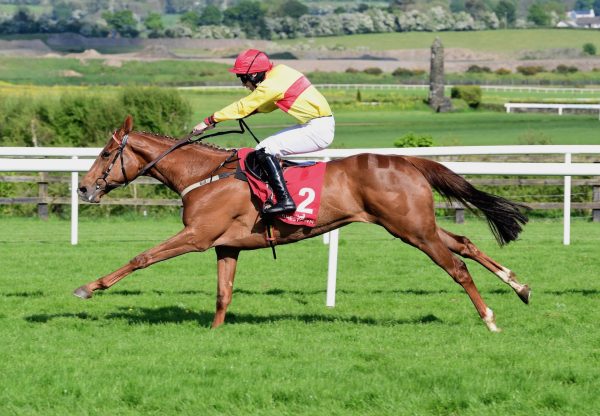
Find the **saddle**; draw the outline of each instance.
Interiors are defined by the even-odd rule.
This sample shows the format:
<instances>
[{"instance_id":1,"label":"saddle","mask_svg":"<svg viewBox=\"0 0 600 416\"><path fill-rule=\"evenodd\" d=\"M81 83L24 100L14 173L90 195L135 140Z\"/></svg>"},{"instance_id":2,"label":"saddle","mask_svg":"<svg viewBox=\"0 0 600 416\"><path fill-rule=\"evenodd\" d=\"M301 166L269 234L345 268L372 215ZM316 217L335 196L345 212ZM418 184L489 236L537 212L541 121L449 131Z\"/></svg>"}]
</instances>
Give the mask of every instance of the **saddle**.
<instances>
[{"instance_id":1,"label":"saddle","mask_svg":"<svg viewBox=\"0 0 600 416\"><path fill-rule=\"evenodd\" d=\"M267 173L262 168L256 157L256 151L251 151L246 155L245 164L245 170L256 178L265 183L268 183ZM283 159L280 162L285 175L285 170L291 167L306 167L313 166L318 162L312 161L297 162L289 160Z\"/></svg>"},{"instance_id":2,"label":"saddle","mask_svg":"<svg viewBox=\"0 0 600 416\"><path fill-rule=\"evenodd\" d=\"M282 168L288 189L297 207L296 211L290 214L285 214L275 217L286 223L314 227L317 221L320 204L321 192L326 165L325 163L312 161L299 163L287 160L282 160ZM247 181L252 194L258 198L262 204L272 203L273 193L268 185L266 173L262 169L255 156L254 149L244 148L238 150L239 164L239 170L236 174L237 178Z\"/></svg>"}]
</instances>

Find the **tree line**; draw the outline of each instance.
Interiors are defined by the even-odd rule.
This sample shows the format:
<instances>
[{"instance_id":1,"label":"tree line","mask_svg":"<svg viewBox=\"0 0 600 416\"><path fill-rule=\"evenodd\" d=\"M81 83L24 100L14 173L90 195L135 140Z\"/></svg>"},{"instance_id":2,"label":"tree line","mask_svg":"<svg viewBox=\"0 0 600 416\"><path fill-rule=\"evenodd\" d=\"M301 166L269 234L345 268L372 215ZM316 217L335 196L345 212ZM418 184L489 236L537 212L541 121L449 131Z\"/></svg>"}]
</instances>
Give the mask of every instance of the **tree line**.
<instances>
[{"instance_id":1,"label":"tree line","mask_svg":"<svg viewBox=\"0 0 600 416\"><path fill-rule=\"evenodd\" d=\"M420 31L463 31L508 28L544 27L554 26L572 8L584 10L594 9L600 16L600 0L584 0L568 1L538 0L522 2L511 0L458 0L440 1L392 0L383 6L381 2L347 3L322 5L318 2L302 2L298 0L270 0L266 1L242 0L235 2L214 1L168 0L164 2L164 9L140 8L140 2L112 1L85 2L81 0L53 1L49 12L36 14L25 5L20 7L11 15L0 15L0 35L74 32L89 37L166 37L278 39L373 33ZM177 13L179 17L175 24L167 25L162 13ZM43 0L26 0L26 4L34 6ZM9 2L23 4L23 1L3 0ZM527 3L527 8L522 11L523 3Z\"/></svg>"}]
</instances>

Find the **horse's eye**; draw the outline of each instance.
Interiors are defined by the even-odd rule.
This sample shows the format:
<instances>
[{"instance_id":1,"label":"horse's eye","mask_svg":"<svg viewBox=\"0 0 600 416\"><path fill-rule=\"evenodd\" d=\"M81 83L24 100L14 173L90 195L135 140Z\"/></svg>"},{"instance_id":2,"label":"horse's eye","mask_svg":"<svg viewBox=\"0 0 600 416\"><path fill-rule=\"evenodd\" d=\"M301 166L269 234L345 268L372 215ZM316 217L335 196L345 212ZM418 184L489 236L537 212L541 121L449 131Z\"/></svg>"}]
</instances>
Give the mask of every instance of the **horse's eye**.
<instances>
[{"instance_id":1,"label":"horse's eye","mask_svg":"<svg viewBox=\"0 0 600 416\"><path fill-rule=\"evenodd\" d=\"M110 152L105 150L105 151L102 152L101 155L102 158L108 158L108 157L110 154Z\"/></svg>"}]
</instances>

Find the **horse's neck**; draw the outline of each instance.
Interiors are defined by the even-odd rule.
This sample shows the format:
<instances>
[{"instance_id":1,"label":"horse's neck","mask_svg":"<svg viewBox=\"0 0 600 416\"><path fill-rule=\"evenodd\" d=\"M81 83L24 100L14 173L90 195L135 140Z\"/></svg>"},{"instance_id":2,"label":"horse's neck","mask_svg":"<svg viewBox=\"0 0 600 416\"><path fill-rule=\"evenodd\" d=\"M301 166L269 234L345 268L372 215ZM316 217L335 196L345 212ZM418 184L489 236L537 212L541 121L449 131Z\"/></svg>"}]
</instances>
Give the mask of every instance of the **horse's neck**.
<instances>
[{"instance_id":1,"label":"horse's neck","mask_svg":"<svg viewBox=\"0 0 600 416\"><path fill-rule=\"evenodd\" d=\"M205 178L227 157L227 153L204 146L188 144L163 157L147 174L162 182L173 190L179 193L187 186L192 183ZM135 149L145 165L159 157L175 143L172 139L163 137L138 133L139 140L136 144Z\"/></svg>"}]
</instances>

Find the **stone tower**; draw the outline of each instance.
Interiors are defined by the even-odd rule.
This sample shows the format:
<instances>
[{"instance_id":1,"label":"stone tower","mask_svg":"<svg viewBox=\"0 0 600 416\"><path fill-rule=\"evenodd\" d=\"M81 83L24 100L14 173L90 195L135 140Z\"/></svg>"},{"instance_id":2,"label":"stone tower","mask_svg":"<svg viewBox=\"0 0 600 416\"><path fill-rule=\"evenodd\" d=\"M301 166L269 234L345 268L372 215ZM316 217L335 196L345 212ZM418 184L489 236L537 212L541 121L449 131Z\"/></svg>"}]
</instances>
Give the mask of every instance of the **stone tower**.
<instances>
[{"instance_id":1,"label":"stone tower","mask_svg":"<svg viewBox=\"0 0 600 416\"><path fill-rule=\"evenodd\" d=\"M430 83L429 95L428 99L429 105L435 112L447 112L452 110L452 105L450 99L444 96L444 49L440 40L437 36L431 47Z\"/></svg>"}]
</instances>

